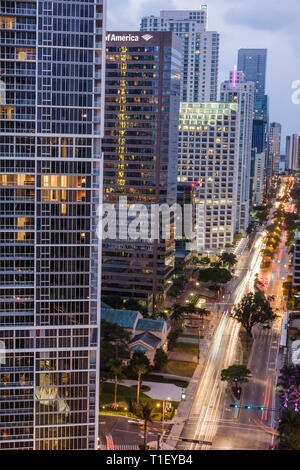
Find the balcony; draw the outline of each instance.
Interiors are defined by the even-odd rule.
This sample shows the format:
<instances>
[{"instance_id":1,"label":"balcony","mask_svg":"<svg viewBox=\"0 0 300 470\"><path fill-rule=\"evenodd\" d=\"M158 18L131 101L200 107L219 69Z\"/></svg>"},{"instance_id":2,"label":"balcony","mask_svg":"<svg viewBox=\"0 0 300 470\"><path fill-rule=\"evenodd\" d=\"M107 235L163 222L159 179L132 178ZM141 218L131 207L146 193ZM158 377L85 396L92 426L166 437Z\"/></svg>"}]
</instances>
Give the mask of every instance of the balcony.
<instances>
[{"instance_id":1,"label":"balcony","mask_svg":"<svg viewBox=\"0 0 300 470\"><path fill-rule=\"evenodd\" d=\"M27 76L32 76L36 75L36 70L28 69L19 70L21 69L14 70L8 69L4 70L6 69L2 70L1 71L1 75L4 76L12 76L16 75Z\"/></svg>"},{"instance_id":2,"label":"balcony","mask_svg":"<svg viewBox=\"0 0 300 470\"><path fill-rule=\"evenodd\" d=\"M36 40L25 39L21 39L13 38L7 39L1 38L0 41L1 44L10 45L23 45L32 46L36 46Z\"/></svg>"},{"instance_id":3,"label":"balcony","mask_svg":"<svg viewBox=\"0 0 300 470\"><path fill-rule=\"evenodd\" d=\"M13 60L17 61L19 60L23 62L24 61L35 61L36 59L36 55L32 54L27 54L26 52L26 55L16 54L0 53L0 59L3 60Z\"/></svg>"},{"instance_id":4,"label":"balcony","mask_svg":"<svg viewBox=\"0 0 300 470\"><path fill-rule=\"evenodd\" d=\"M3 7L0 12L2 16L2 14L24 15L27 16L36 16L37 12L37 10L35 9L25 9L17 8Z\"/></svg>"}]
</instances>

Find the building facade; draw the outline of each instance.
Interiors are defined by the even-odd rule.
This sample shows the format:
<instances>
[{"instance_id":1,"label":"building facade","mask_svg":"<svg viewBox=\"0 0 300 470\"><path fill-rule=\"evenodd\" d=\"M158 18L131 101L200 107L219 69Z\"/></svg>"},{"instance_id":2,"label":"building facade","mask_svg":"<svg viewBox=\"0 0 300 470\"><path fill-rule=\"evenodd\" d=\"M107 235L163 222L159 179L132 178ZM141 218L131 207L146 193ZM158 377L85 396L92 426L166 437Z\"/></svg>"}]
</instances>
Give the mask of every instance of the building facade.
<instances>
[{"instance_id":1,"label":"building facade","mask_svg":"<svg viewBox=\"0 0 300 470\"><path fill-rule=\"evenodd\" d=\"M77 449L96 449L98 441L101 257L101 245L96 235L97 208L101 200L101 149L104 71L103 59L105 40L105 0L72 1L16 1L1 1L0 8L1 75L0 154L1 163L0 182L1 229L0 250L0 339L6 346L0 369L0 449L68 450Z\"/></svg>"},{"instance_id":2,"label":"building facade","mask_svg":"<svg viewBox=\"0 0 300 470\"><path fill-rule=\"evenodd\" d=\"M296 232L295 235L295 245L294 254L293 273L293 285L298 289L300 289L300 232Z\"/></svg>"},{"instance_id":3,"label":"building facade","mask_svg":"<svg viewBox=\"0 0 300 470\"><path fill-rule=\"evenodd\" d=\"M274 122L270 124L270 157L272 161L272 168L274 176L279 174L280 165L281 145L281 124Z\"/></svg>"},{"instance_id":4,"label":"building facade","mask_svg":"<svg viewBox=\"0 0 300 470\"><path fill-rule=\"evenodd\" d=\"M254 169L253 192L253 201L254 205L259 205L263 202L263 198L265 189L265 153L257 153L255 150L255 165Z\"/></svg>"},{"instance_id":5,"label":"building facade","mask_svg":"<svg viewBox=\"0 0 300 470\"><path fill-rule=\"evenodd\" d=\"M236 226L239 147L239 137L240 129L238 103L214 103L181 103L179 133L179 143L178 182L193 182L200 186L199 193L199 202L197 210L197 249L199 253L205 252L218 253L233 243Z\"/></svg>"},{"instance_id":6,"label":"building facade","mask_svg":"<svg viewBox=\"0 0 300 470\"><path fill-rule=\"evenodd\" d=\"M238 107L240 127L240 132L238 178L237 202L236 231L244 234L248 227L249 223L250 189L251 157L253 122L254 90L254 83L245 81L243 72L233 71L230 75L230 79L221 85L221 93L220 98L221 102L234 102L238 103Z\"/></svg>"},{"instance_id":7,"label":"building facade","mask_svg":"<svg viewBox=\"0 0 300 470\"><path fill-rule=\"evenodd\" d=\"M287 136L286 141L286 168L290 170L294 171L300 168L300 160L299 162L300 154L300 149L299 136L296 134L292 134L291 136Z\"/></svg>"},{"instance_id":8,"label":"building facade","mask_svg":"<svg viewBox=\"0 0 300 470\"><path fill-rule=\"evenodd\" d=\"M103 146L105 167L104 172L104 202L115 206L117 213L117 232L115 238L104 233L103 250L103 292L108 295L117 293L126 298L133 297L147 304L151 310L155 309L164 296L175 263L175 246L174 217L171 217L170 232L168 238L152 237L153 220L150 215L151 208L163 204L170 206L176 203L178 135L180 92L181 41L176 35L169 32L154 32L147 34L136 32L112 32L107 34L106 98L105 115L105 137ZM136 215L127 214L127 205L142 204L147 210L144 221L149 229L146 235L140 235L134 241L126 230ZM122 209L120 206L121 198L127 198Z\"/></svg>"},{"instance_id":9,"label":"building facade","mask_svg":"<svg viewBox=\"0 0 300 470\"><path fill-rule=\"evenodd\" d=\"M149 16L141 18L141 31L170 31L174 32L182 39L183 47L183 65L181 87L181 101L197 102L206 101L217 101L218 83L219 43L219 35L217 32L207 31L207 5L202 5L200 10L170 11L161 11L159 17Z\"/></svg>"},{"instance_id":10,"label":"building facade","mask_svg":"<svg viewBox=\"0 0 300 470\"><path fill-rule=\"evenodd\" d=\"M254 82L255 87L254 110L254 119L263 119L263 110L266 82L267 49L240 49L238 52L238 64L237 68L244 72L246 81Z\"/></svg>"}]
</instances>

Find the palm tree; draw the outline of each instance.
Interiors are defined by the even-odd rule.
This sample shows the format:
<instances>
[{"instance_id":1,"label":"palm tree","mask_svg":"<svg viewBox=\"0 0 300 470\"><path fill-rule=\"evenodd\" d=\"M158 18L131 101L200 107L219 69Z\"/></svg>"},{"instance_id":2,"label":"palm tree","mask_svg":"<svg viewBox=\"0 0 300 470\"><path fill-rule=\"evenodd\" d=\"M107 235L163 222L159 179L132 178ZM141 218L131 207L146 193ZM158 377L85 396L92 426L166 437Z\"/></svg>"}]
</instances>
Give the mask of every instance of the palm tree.
<instances>
[{"instance_id":1,"label":"palm tree","mask_svg":"<svg viewBox=\"0 0 300 470\"><path fill-rule=\"evenodd\" d=\"M279 433L280 431L280 439L279 448L285 448L293 450L300 450L300 413L293 410L289 408L287 408L282 411L281 418L278 428Z\"/></svg>"},{"instance_id":2,"label":"palm tree","mask_svg":"<svg viewBox=\"0 0 300 470\"><path fill-rule=\"evenodd\" d=\"M228 253L224 252L219 256L220 262L221 262L223 266L228 266L229 268L233 268L233 266L237 264L238 260L237 261L237 256L233 253Z\"/></svg>"},{"instance_id":3,"label":"palm tree","mask_svg":"<svg viewBox=\"0 0 300 470\"><path fill-rule=\"evenodd\" d=\"M148 372L148 368L147 368L146 364L136 364L135 369L137 373L138 377L137 395L137 404L139 404L140 390L141 383L141 379L142 375L147 373Z\"/></svg>"},{"instance_id":4,"label":"palm tree","mask_svg":"<svg viewBox=\"0 0 300 470\"><path fill-rule=\"evenodd\" d=\"M137 416L139 416L144 422L144 450L148 449L147 448L147 439L148 427L148 423L152 423L152 419L154 412L154 407L151 407L148 402L140 405L137 404L136 411Z\"/></svg>"},{"instance_id":5,"label":"palm tree","mask_svg":"<svg viewBox=\"0 0 300 470\"><path fill-rule=\"evenodd\" d=\"M173 322L175 326L180 327L182 323L184 316L185 311L185 307L183 307L179 304L175 303L172 307L172 312L170 318L172 322Z\"/></svg>"},{"instance_id":6,"label":"palm tree","mask_svg":"<svg viewBox=\"0 0 300 470\"><path fill-rule=\"evenodd\" d=\"M124 375L122 374L123 370L123 367L122 360L114 359L110 359L108 365L109 363L109 367L110 371L113 375L115 384L114 389L114 408L117 408L117 392L118 382L118 378L120 378Z\"/></svg>"}]
</instances>

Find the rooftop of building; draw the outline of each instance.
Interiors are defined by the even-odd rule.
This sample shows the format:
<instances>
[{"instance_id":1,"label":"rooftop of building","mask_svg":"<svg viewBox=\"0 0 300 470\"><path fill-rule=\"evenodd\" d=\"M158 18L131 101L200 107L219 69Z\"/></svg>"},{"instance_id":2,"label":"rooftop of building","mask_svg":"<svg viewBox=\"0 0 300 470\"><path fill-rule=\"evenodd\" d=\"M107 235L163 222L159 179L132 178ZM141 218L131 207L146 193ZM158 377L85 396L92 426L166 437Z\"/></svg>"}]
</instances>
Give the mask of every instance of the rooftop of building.
<instances>
[{"instance_id":1,"label":"rooftop of building","mask_svg":"<svg viewBox=\"0 0 300 470\"><path fill-rule=\"evenodd\" d=\"M139 311L128 310L114 309L106 305L104 308L102 302L101 313L101 320L104 320L110 323L114 323L124 328L133 329L139 316L141 315Z\"/></svg>"},{"instance_id":2,"label":"rooftop of building","mask_svg":"<svg viewBox=\"0 0 300 470\"><path fill-rule=\"evenodd\" d=\"M144 332L142 333L134 336L131 341L130 344L140 341L144 343L154 349L157 347L160 342L160 339L156 337L156 336L149 332ZM134 345L136 346L131 347L131 349L136 350L142 350L143 346L139 345Z\"/></svg>"}]
</instances>

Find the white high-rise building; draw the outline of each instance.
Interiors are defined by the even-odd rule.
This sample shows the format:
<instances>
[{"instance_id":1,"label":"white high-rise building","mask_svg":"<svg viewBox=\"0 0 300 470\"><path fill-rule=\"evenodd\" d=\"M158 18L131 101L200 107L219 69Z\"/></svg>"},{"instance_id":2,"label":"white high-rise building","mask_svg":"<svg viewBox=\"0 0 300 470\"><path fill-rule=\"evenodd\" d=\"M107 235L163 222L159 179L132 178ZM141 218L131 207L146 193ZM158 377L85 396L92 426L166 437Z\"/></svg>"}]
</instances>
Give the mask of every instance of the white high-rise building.
<instances>
[{"instance_id":1,"label":"white high-rise building","mask_svg":"<svg viewBox=\"0 0 300 470\"><path fill-rule=\"evenodd\" d=\"M199 203L197 213L197 249L198 253L205 252L219 253L233 243L236 226L237 190L239 151L239 135L240 129L238 103L181 103L179 134L179 149L178 182L192 182L200 186L199 193Z\"/></svg>"},{"instance_id":2,"label":"white high-rise building","mask_svg":"<svg viewBox=\"0 0 300 470\"><path fill-rule=\"evenodd\" d=\"M281 124L274 122L270 124L270 157L272 160L273 174L278 175L279 171L280 164L281 138Z\"/></svg>"},{"instance_id":3,"label":"white high-rise building","mask_svg":"<svg viewBox=\"0 0 300 470\"><path fill-rule=\"evenodd\" d=\"M196 102L217 101L218 81L219 43L219 33L212 31L207 31L207 5L202 5L200 10L174 11L161 11L159 17L151 16L143 17L141 21L141 31L170 31L174 32L182 39L183 45L183 65L181 85L181 100L185 102Z\"/></svg>"},{"instance_id":4,"label":"white high-rise building","mask_svg":"<svg viewBox=\"0 0 300 470\"><path fill-rule=\"evenodd\" d=\"M236 232L245 232L249 224L250 187L251 157L251 148L253 124L253 116L254 102L255 86L253 82L247 82L243 72L235 70L230 73L230 80L221 84L221 93L220 98L222 102L235 102L239 104L238 108L240 127L239 140L240 138L239 147L238 180L237 201Z\"/></svg>"},{"instance_id":5,"label":"white high-rise building","mask_svg":"<svg viewBox=\"0 0 300 470\"><path fill-rule=\"evenodd\" d=\"M262 153L256 153L255 158L254 176L253 187L253 201L254 205L258 205L262 204L265 187L265 180L264 176L265 172L265 163L266 157L264 152Z\"/></svg>"}]
</instances>

